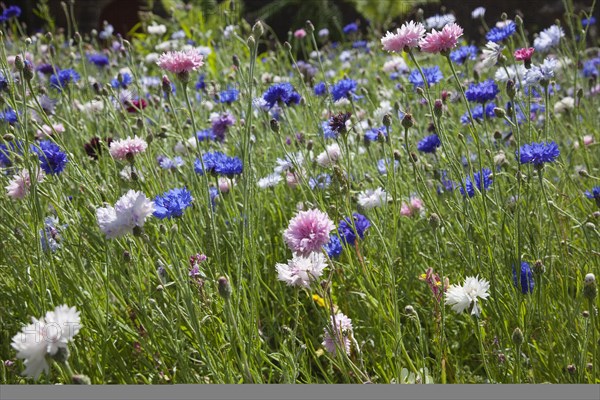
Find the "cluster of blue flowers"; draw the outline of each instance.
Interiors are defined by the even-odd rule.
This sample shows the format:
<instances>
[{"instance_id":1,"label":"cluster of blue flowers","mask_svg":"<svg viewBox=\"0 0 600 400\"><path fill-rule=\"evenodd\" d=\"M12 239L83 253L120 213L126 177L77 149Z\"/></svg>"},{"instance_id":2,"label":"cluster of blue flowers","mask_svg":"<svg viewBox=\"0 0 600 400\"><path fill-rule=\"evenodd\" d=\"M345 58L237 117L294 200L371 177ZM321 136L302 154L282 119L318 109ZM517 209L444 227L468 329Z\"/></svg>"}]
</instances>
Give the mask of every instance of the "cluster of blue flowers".
<instances>
[{"instance_id":1,"label":"cluster of blue flowers","mask_svg":"<svg viewBox=\"0 0 600 400\"><path fill-rule=\"evenodd\" d=\"M488 102L494 100L498 93L500 92L498 87L494 81L490 79L479 83L471 83L468 88L465 92L466 97L469 101L478 103L483 104Z\"/></svg>"},{"instance_id":2,"label":"cluster of blue flowers","mask_svg":"<svg viewBox=\"0 0 600 400\"><path fill-rule=\"evenodd\" d=\"M348 98L353 95L353 98L357 98L355 93L357 86L357 81L350 79L342 79L334 84L331 89L331 93L332 95L333 101L337 101L343 98Z\"/></svg>"},{"instance_id":3,"label":"cluster of blue flowers","mask_svg":"<svg viewBox=\"0 0 600 400\"><path fill-rule=\"evenodd\" d=\"M380 133L385 138L387 138L387 130L385 126L380 126L382 127L372 128L368 129L364 134L364 138L365 142L377 141L379 137Z\"/></svg>"},{"instance_id":4,"label":"cluster of blue flowers","mask_svg":"<svg viewBox=\"0 0 600 400\"><path fill-rule=\"evenodd\" d=\"M424 75L428 85L429 86L433 85L439 82L443 79L443 75L438 65L433 67L428 67L422 68L423 75ZM421 74L418 69L413 69L409 75L408 80L415 88L424 86L423 78Z\"/></svg>"},{"instance_id":5,"label":"cluster of blue flowers","mask_svg":"<svg viewBox=\"0 0 600 400\"><path fill-rule=\"evenodd\" d=\"M513 35L516 31L516 24L512 21L501 27L495 27L490 30L486 35L486 40L493 42L500 42Z\"/></svg>"},{"instance_id":6,"label":"cluster of blue flowers","mask_svg":"<svg viewBox=\"0 0 600 400\"><path fill-rule=\"evenodd\" d=\"M121 79L116 78L112 79L110 83L112 88L116 89L121 88L126 89L133 81L133 77L128 73L122 73L120 77Z\"/></svg>"},{"instance_id":7,"label":"cluster of blue flowers","mask_svg":"<svg viewBox=\"0 0 600 400\"><path fill-rule=\"evenodd\" d=\"M484 110L483 105L479 105L471 109L472 116L475 121L482 121L484 117ZM485 118L494 118L495 116L494 108L496 108L496 106L492 101L485 106ZM462 124L466 125L470 123L470 119L468 111L462 115L460 119Z\"/></svg>"},{"instance_id":8,"label":"cluster of blue flowers","mask_svg":"<svg viewBox=\"0 0 600 400\"><path fill-rule=\"evenodd\" d=\"M471 45L466 46L462 46L456 50L450 52L449 56L452 62L456 64L461 65L468 59L475 60L478 53L478 47Z\"/></svg>"},{"instance_id":9,"label":"cluster of blue flowers","mask_svg":"<svg viewBox=\"0 0 600 400\"><path fill-rule=\"evenodd\" d=\"M170 190L162 195L157 196L154 200L155 210L153 214L156 217L160 219L170 219L174 217L179 217L183 215L183 210L191 206L193 199L189 190L185 188L177 188Z\"/></svg>"},{"instance_id":10,"label":"cluster of blue flowers","mask_svg":"<svg viewBox=\"0 0 600 400\"><path fill-rule=\"evenodd\" d=\"M75 70L71 69L66 69L58 71L56 74L51 75L50 80L50 86L60 91L61 91L70 83L79 81L80 76Z\"/></svg>"},{"instance_id":11,"label":"cluster of blue flowers","mask_svg":"<svg viewBox=\"0 0 600 400\"><path fill-rule=\"evenodd\" d=\"M275 84L268 88L263 95L263 99L264 99L269 109L281 103L285 104L287 106L300 103L301 97L290 83L283 83Z\"/></svg>"},{"instance_id":12,"label":"cluster of blue flowers","mask_svg":"<svg viewBox=\"0 0 600 400\"><path fill-rule=\"evenodd\" d=\"M357 237L364 239L365 232L369 228L371 224L369 220L363 215L359 213L354 213L351 217L347 217L340 221L338 228L338 233L340 237L342 242L349 245L354 245Z\"/></svg>"},{"instance_id":13,"label":"cluster of blue flowers","mask_svg":"<svg viewBox=\"0 0 600 400\"><path fill-rule=\"evenodd\" d=\"M420 151L426 153L435 153L436 149L440 147L441 145L441 141L436 133L432 135L428 136L423 139L418 143L417 148Z\"/></svg>"},{"instance_id":14,"label":"cluster of blue flowers","mask_svg":"<svg viewBox=\"0 0 600 400\"><path fill-rule=\"evenodd\" d=\"M560 154L557 144L554 141L549 143L534 143L522 145L520 149L515 152L518 160L522 164L532 164L536 167L541 167L545 163L554 162Z\"/></svg>"},{"instance_id":15,"label":"cluster of blue flowers","mask_svg":"<svg viewBox=\"0 0 600 400\"><path fill-rule=\"evenodd\" d=\"M342 254L343 248L341 241L338 235L332 234L330 236L330 240L327 244L323 245L323 248L326 252L329 258L333 259L337 259Z\"/></svg>"},{"instance_id":16,"label":"cluster of blue flowers","mask_svg":"<svg viewBox=\"0 0 600 400\"><path fill-rule=\"evenodd\" d=\"M466 177L464 187L460 187L460 191L463 196L474 197L476 193L476 189L480 192L487 190L491 186L492 182L491 178L492 174L491 169L483 168L482 170L473 174L473 179L469 176Z\"/></svg>"},{"instance_id":17,"label":"cluster of blue flowers","mask_svg":"<svg viewBox=\"0 0 600 400\"><path fill-rule=\"evenodd\" d=\"M8 123L12 125L18 122L18 116L16 112L12 108L8 107L3 111L0 111L0 121L3 121Z\"/></svg>"},{"instance_id":18,"label":"cluster of blue flowers","mask_svg":"<svg viewBox=\"0 0 600 400\"><path fill-rule=\"evenodd\" d=\"M237 89L231 88L227 88L229 89L220 92L218 98L218 102L223 103L230 104L238 100L239 95L239 91Z\"/></svg>"},{"instance_id":19,"label":"cluster of blue flowers","mask_svg":"<svg viewBox=\"0 0 600 400\"><path fill-rule=\"evenodd\" d=\"M51 141L41 141L38 147L32 145L32 151L36 153L40 161L40 166L45 173L51 175L58 175L63 171L68 161L67 155L62 151L58 145Z\"/></svg>"},{"instance_id":20,"label":"cluster of blue flowers","mask_svg":"<svg viewBox=\"0 0 600 400\"><path fill-rule=\"evenodd\" d=\"M230 157L220 152L208 152L203 154L202 160L196 159L194 166L195 173L202 175L206 172L210 174L226 176L230 178L243 172L243 165L241 160L237 157Z\"/></svg>"},{"instance_id":21,"label":"cluster of blue flowers","mask_svg":"<svg viewBox=\"0 0 600 400\"><path fill-rule=\"evenodd\" d=\"M21 15L22 11L21 8L15 5L10 5L12 6L7 7L0 16L0 22L4 22L8 21L13 18L17 18Z\"/></svg>"},{"instance_id":22,"label":"cluster of blue flowers","mask_svg":"<svg viewBox=\"0 0 600 400\"><path fill-rule=\"evenodd\" d=\"M109 59L106 55L102 54L92 54L88 55L88 60L95 65L99 67L104 67L109 65Z\"/></svg>"}]
</instances>

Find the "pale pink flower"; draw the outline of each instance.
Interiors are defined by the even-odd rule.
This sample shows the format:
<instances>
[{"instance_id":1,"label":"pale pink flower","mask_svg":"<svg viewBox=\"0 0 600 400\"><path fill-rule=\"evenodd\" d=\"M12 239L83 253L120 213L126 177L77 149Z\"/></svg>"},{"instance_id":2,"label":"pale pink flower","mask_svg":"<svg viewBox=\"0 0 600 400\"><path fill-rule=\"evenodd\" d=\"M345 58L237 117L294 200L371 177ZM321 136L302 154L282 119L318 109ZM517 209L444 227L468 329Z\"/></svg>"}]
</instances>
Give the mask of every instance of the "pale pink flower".
<instances>
[{"instance_id":1,"label":"pale pink flower","mask_svg":"<svg viewBox=\"0 0 600 400\"><path fill-rule=\"evenodd\" d=\"M401 206L400 214L403 216L407 216L408 217L416 215L420 213L423 209L423 203L421 199L416 197L411 197L409 204L403 202Z\"/></svg>"},{"instance_id":2,"label":"pale pink flower","mask_svg":"<svg viewBox=\"0 0 600 400\"><path fill-rule=\"evenodd\" d=\"M586 146L588 146L594 143L594 139L592 135L587 135L583 136L583 144Z\"/></svg>"},{"instance_id":3,"label":"pale pink flower","mask_svg":"<svg viewBox=\"0 0 600 400\"><path fill-rule=\"evenodd\" d=\"M171 51L163 54L158 58L157 64L160 68L175 74L189 73L196 70L204 64L202 55L198 49L193 48L185 51Z\"/></svg>"},{"instance_id":4,"label":"pale pink flower","mask_svg":"<svg viewBox=\"0 0 600 400\"><path fill-rule=\"evenodd\" d=\"M6 185L7 194L10 198L15 199L23 199L29 192L31 185L31 179L29 171L27 169L23 169L20 173L14 175L7 186ZM44 179L44 173L41 169L36 171L37 175L37 182L42 182Z\"/></svg>"},{"instance_id":5,"label":"pale pink flower","mask_svg":"<svg viewBox=\"0 0 600 400\"><path fill-rule=\"evenodd\" d=\"M322 343L326 350L335 357L337 353L337 348L338 346L344 349L347 355L350 355L351 347L351 340L353 331L352 320L342 313L337 313L335 317L331 317L330 327L324 329L324 340Z\"/></svg>"},{"instance_id":6,"label":"pale pink flower","mask_svg":"<svg viewBox=\"0 0 600 400\"><path fill-rule=\"evenodd\" d=\"M296 174L296 173L288 171L286 173L286 181L287 185L291 188L295 188L299 184L299 180Z\"/></svg>"},{"instance_id":7,"label":"pale pink flower","mask_svg":"<svg viewBox=\"0 0 600 400\"><path fill-rule=\"evenodd\" d=\"M433 53L446 52L456 46L458 42L458 38L463 35L463 30L457 23L451 23L443 27L441 31L437 31L434 29L421 40L419 44L422 51L429 53Z\"/></svg>"},{"instance_id":8,"label":"pale pink flower","mask_svg":"<svg viewBox=\"0 0 600 400\"><path fill-rule=\"evenodd\" d=\"M151 216L155 210L155 206L153 202L146 197L144 193L138 191L130 190L126 194L121 197L116 203L114 207L110 206L99 208L96 211L97 220L100 228L107 238L116 238L133 232L135 227L142 228L147 218Z\"/></svg>"},{"instance_id":9,"label":"pale pink flower","mask_svg":"<svg viewBox=\"0 0 600 400\"><path fill-rule=\"evenodd\" d=\"M303 39L307 34L305 30L303 29L299 29L294 32L294 37L298 39Z\"/></svg>"},{"instance_id":10,"label":"pale pink flower","mask_svg":"<svg viewBox=\"0 0 600 400\"><path fill-rule=\"evenodd\" d=\"M232 188L234 183L232 179L227 178L223 177L219 177L218 180L219 187L219 191L222 193L228 193L231 189Z\"/></svg>"},{"instance_id":11,"label":"pale pink flower","mask_svg":"<svg viewBox=\"0 0 600 400\"><path fill-rule=\"evenodd\" d=\"M381 42L383 46L383 49L389 52L401 52L406 48L413 48L419 45L419 43L425 33L425 29L423 25L418 22L411 21L404 24L394 32L387 32L386 35L381 38Z\"/></svg>"},{"instance_id":12,"label":"pale pink flower","mask_svg":"<svg viewBox=\"0 0 600 400\"><path fill-rule=\"evenodd\" d=\"M51 126L44 124L41 128L36 131L36 138L41 139L43 139L47 137L52 136L54 132L60 134L65 132L65 128L63 124L59 123L60 124L54 124Z\"/></svg>"},{"instance_id":13,"label":"pale pink flower","mask_svg":"<svg viewBox=\"0 0 600 400\"><path fill-rule=\"evenodd\" d=\"M321 153L316 157L316 163L322 167L327 167L331 165L336 163L342 156L340 146L336 143L334 143L328 146L327 146L325 151Z\"/></svg>"},{"instance_id":14,"label":"pale pink flower","mask_svg":"<svg viewBox=\"0 0 600 400\"><path fill-rule=\"evenodd\" d=\"M111 155L114 159L120 160L124 160L128 158L144 152L148 146L146 141L136 136L133 138L129 138L119 140L111 142L109 151Z\"/></svg>"},{"instance_id":15,"label":"pale pink flower","mask_svg":"<svg viewBox=\"0 0 600 400\"><path fill-rule=\"evenodd\" d=\"M321 251L323 245L327 244L330 241L329 232L335 229L335 225L329 218L327 214L317 209L311 209L313 210L301 211L290 221L288 228L284 231L283 236L286 243L293 252L306 257L312 253Z\"/></svg>"}]
</instances>

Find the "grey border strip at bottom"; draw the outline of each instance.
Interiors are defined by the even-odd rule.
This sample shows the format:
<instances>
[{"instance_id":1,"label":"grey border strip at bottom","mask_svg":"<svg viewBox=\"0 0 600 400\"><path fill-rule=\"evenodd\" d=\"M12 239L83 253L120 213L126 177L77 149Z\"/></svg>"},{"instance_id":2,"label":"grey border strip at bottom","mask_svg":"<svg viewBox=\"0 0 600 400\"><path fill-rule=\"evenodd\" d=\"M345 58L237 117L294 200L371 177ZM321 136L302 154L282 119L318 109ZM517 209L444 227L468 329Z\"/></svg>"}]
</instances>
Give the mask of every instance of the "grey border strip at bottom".
<instances>
[{"instance_id":1,"label":"grey border strip at bottom","mask_svg":"<svg viewBox=\"0 0 600 400\"><path fill-rule=\"evenodd\" d=\"M0 400L24 400L35 399L54 400L89 399L94 400L115 399L144 400L225 399L265 400L278 399L312 399L342 400L365 399L371 400L388 399L423 399L468 400L524 399L541 400L600 400L600 385L566 385L559 385L169 385L159 386L105 385L81 386L71 385L0 385Z\"/></svg>"}]
</instances>

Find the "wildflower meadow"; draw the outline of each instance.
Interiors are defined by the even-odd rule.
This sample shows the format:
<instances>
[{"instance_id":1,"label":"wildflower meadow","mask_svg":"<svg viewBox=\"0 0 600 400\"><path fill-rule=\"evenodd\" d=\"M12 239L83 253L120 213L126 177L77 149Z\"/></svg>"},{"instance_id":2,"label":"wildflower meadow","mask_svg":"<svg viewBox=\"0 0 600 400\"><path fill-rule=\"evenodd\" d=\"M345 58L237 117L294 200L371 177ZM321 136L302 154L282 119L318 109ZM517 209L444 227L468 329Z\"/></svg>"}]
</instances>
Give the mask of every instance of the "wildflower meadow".
<instances>
[{"instance_id":1,"label":"wildflower meadow","mask_svg":"<svg viewBox=\"0 0 600 400\"><path fill-rule=\"evenodd\" d=\"M209 16L176 0L169 19L147 14L132 32L118 32L107 21L101 30L81 33L67 3L64 7L68 25L58 30L40 2L38 12L48 23L46 29L27 35L19 21L22 9L7 4L0 15L0 381L7 384L378 383L600 383L600 328L596 277L600 270L600 36L594 7L575 11L570 0L564 0L564 18L534 31L515 10L492 16L475 6L469 19L459 21L450 9L434 16L421 12L382 27L342 20L341 40L334 40L331 26L290 26L288 40L279 40L266 22L236 18L226 13ZM480 25L485 37L467 38L463 26Z\"/></svg>"}]
</instances>

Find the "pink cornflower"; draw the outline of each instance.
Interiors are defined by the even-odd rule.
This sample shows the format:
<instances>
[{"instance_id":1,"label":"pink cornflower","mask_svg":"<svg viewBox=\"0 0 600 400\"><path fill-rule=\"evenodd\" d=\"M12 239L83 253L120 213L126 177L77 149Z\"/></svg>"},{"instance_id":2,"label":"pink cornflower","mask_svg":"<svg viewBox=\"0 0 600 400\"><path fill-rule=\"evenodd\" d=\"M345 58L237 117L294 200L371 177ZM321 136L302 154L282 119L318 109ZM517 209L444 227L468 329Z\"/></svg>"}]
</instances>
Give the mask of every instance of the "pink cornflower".
<instances>
[{"instance_id":1,"label":"pink cornflower","mask_svg":"<svg viewBox=\"0 0 600 400\"><path fill-rule=\"evenodd\" d=\"M299 29L294 32L294 37L298 39L303 39L307 34L305 30L303 29Z\"/></svg>"},{"instance_id":2,"label":"pink cornflower","mask_svg":"<svg viewBox=\"0 0 600 400\"><path fill-rule=\"evenodd\" d=\"M457 23L452 23L444 26L441 31L437 31L434 29L422 39L421 39L419 44L422 51L429 53L433 53L446 52L453 48L457 45L458 39L463 34L463 30Z\"/></svg>"},{"instance_id":3,"label":"pink cornflower","mask_svg":"<svg viewBox=\"0 0 600 400\"><path fill-rule=\"evenodd\" d=\"M381 38L381 42L383 46L383 49L389 52L401 52L405 49L409 49L418 46L420 41L425 33L425 29L423 25L418 22L411 21L404 24L394 32L387 32L386 35Z\"/></svg>"},{"instance_id":4,"label":"pink cornflower","mask_svg":"<svg viewBox=\"0 0 600 400\"><path fill-rule=\"evenodd\" d=\"M6 186L7 194L10 198L15 199L23 199L29 192L31 185L31 179L29 171L27 169L23 169L20 173L14 175L12 179L9 182L8 186ZM37 182L42 182L45 176L43 170L37 170Z\"/></svg>"},{"instance_id":5,"label":"pink cornflower","mask_svg":"<svg viewBox=\"0 0 600 400\"><path fill-rule=\"evenodd\" d=\"M291 250L297 254L307 257L312 253L321 251L323 245L327 244L330 241L329 232L335 229L335 225L329 218L327 214L317 209L305 211L299 212L290 222L288 228L284 231L283 236L286 243Z\"/></svg>"},{"instance_id":6,"label":"pink cornflower","mask_svg":"<svg viewBox=\"0 0 600 400\"><path fill-rule=\"evenodd\" d=\"M182 80L187 80L191 71L195 71L204 64L202 55L198 49L194 48L186 51L172 51L162 54L158 59L157 64L160 68L175 74Z\"/></svg>"},{"instance_id":7,"label":"pink cornflower","mask_svg":"<svg viewBox=\"0 0 600 400\"><path fill-rule=\"evenodd\" d=\"M41 129L36 130L36 138L38 139L42 139L53 136L54 131L59 134L65 132L65 128L63 124L59 123L60 124L54 124L51 126L45 124L41 126Z\"/></svg>"},{"instance_id":8,"label":"pink cornflower","mask_svg":"<svg viewBox=\"0 0 600 400\"><path fill-rule=\"evenodd\" d=\"M591 135L587 135L583 136L583 144L586 146L588 146L594 143L594 137Z\"/></svg>"},{"instance_id":9,"label":"pink cornflower","mask_svg":"<svg viewBox=\"0 0 600 400\"><path fill-rule=\"evenodd\" d=\"M111 142L109 151L111 155L114 159L120 160L124 160L132 157L145 151L147 147L147 142L142 139L136 136L133 138L128 137L128 138L115 141Z\"/></svg>"},{"instance_id":10,"label":"pink cornflower","mask_svg":"<svg viewBox=\"0 0 600 400\"><path fill-rule=\"evenodd\" d=\"M415 197L411 197L410 202L410 204L404 203L402 203L400 213L403 216L412 216L416 215L422 211L424 207L423 205L423 201L419 198Z\"/></svg>"},{"instance_id":11,"label":"pink cornflower","mask_svg":"<svg viewBox=\"0 0 600 400\"><path fill-rule=\"evenodd\" d=\"M518 49L514 52L514 56L517 61L521 61L530 62L535 49L533 47L531 48L522 48Z\"/></svg>"},{"instance_id":12,"label":"pink cornflower","mask_svg":"<svg viewBox=\"0 0 600 400\"><path fill-rule=\"evenodd\" d=\"M322 343L326 350L335 357L337 353L337 346L338 346L344 349L347 355L350 355L351 347L351 340L353 331L352 320L342 313L336 313L335 318L331 317L330 327L324 329L324 340Z\"/></svg>"}]
</instances>

